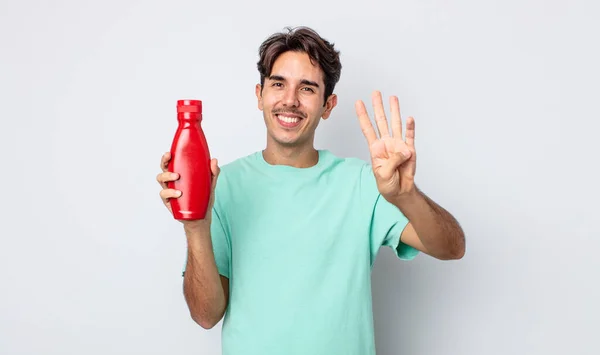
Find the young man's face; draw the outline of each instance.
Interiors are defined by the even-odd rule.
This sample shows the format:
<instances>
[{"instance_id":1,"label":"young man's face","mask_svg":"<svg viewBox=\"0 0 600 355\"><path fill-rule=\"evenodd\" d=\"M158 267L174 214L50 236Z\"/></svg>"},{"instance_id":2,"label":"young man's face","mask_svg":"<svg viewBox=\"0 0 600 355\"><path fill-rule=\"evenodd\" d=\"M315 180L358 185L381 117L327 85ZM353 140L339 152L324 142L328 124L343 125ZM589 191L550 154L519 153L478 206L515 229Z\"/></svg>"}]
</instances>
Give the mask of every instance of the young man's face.
<instances>
[{"instance_id":1,"label":"young man's face","mask_svg":"<svg viewBox=\"0 0 600 355\"><path fill-rule=\"evenodd\" d=\"M289 51L282 54L276 59L269 77L265 78L262 94L260 85L256 85L256 93L258 100L258 108L262 110L267 129L268 139L273 143L289 147L313 144L315 131L321 118L327 119L337 102L336 95L331 95L324 106L324 89L323 72L317 64L313 65L306 53L293 51Z\"/></svg>"}]
</instances>

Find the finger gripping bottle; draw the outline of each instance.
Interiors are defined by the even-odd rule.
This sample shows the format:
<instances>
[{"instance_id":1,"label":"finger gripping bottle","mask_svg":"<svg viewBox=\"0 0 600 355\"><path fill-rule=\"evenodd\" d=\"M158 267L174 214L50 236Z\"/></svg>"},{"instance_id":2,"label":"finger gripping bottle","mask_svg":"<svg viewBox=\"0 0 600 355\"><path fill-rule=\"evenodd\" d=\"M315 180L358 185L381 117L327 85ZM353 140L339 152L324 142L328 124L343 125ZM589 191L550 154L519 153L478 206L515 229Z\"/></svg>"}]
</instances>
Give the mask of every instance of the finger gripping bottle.
<instances>
[{"instance_id":1,"label":"finger gripping bottle","mask_svg":"<svg viewBox=\"0 0 600 355\"><path fill-rule=\"evenodd\" d=\"M178 126L171 147L171 158L168 165L168 170L179 174L179 179L168 183L168 187L182 192L181 197L169 199L175 220L196 220L205 218L211 191L211 183L210 154L205 135L201 127L202 115L202 102L198 100L177 100L177 114Z\"/></svg>"}]
</instances>

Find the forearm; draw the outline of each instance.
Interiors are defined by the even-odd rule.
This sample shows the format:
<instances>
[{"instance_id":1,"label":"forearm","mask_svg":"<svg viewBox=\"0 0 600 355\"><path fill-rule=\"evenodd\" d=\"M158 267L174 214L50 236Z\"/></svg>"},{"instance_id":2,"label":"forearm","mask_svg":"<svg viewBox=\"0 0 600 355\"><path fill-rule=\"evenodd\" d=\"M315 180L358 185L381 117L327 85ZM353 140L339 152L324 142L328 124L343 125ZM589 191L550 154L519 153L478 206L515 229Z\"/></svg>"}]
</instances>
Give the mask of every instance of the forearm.
<instances>
[{"instance_id":1,"label":"forearm","mask_svg":"<svg viewBox=\"0 0 600 355\"><path fill-rule=\"evenodd\" d=\"M447 211L436 203L415 187L412 192L398 199L394 203L410 221L423 245L427 250L430 255L440 259L461 259L465 252L465 241L464 232L454 217Z\"/></svg>"},{"instance_id":2,"label":"forearm","mask_svg":"<svg viewBox=\"0 0 600 355\"><path fill-rule=\"evenodd\" d=\"M188 256L187 263L184 275L184 295L193 320L206 329L212 328L222 317L225 311L226 305L226 299L216 264L211 242L210 233L207 228L193 230L186 228L186 233L188 248Z\"/></svg>"}]
</instances>

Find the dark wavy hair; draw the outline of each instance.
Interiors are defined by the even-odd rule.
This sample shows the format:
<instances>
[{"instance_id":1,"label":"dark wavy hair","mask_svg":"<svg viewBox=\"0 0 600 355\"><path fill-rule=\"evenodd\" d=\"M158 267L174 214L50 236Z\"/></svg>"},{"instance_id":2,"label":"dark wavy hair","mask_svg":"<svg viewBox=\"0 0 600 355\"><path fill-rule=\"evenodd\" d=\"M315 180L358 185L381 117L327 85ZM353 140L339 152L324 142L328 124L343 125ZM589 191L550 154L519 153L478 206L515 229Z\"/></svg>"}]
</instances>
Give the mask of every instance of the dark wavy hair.
<instances>
[{"instance_id":1,"label":"dark wavy hair","mask_svg":"<svg viewBox=\"0 0 600 355\"><path fill-rule=\"evenodd\" d=\"M262 88L265 78L270 76L274 62L282 54L288 51L294 51L303 52L309 55L313 64L316 62L324 73L324 80L325 88L324 97L325 103L329 96L333 93L335 86L340 78L342 68L339 56L340 52L334 48L334 44L324 39L315 31L308 27L301 26L294 28L287 27L285 32L276 33L267 38L260 46L259 51L259 60L257 64L258 70L260 74L260 83Z\"/></svg>"}]
</instances>

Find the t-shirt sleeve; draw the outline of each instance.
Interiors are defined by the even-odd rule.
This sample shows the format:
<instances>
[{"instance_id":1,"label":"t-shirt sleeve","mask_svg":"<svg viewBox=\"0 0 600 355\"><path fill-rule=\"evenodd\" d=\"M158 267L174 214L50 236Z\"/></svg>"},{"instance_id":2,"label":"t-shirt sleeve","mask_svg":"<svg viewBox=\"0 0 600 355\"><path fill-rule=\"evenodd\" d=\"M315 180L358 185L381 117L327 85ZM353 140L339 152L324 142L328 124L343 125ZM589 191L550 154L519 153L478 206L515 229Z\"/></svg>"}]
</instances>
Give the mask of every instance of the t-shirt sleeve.
<instances>
[{"instance_id":1,"label":"t-shirt sleeve","mask_svg":"<svg viewBox=\"0 0 600 355\"><path fill-rule=\"evenodd\" d=\"M368 213L370 213L369 222L369 235L371 246L372 258L374 259L380 247L385 246L390 247L394 252L397 257L403 260L412 260L418 255L419 251L413 247L403 243L400 239L400 235L409 222L406 216L394 205L386 200L378 191L374 174L370 165L365 165L362 170L361 175L361 188Z\"/></svg>"},{"instance_id":2,"label":"t-shirt sleeve","mask_svg":"<svg viewBox=\"0 0 600 355\"><path fill-rule=\"evenodd\" d=\"M230 241L220 215L214 207L213 209L211 227L211 237L214 255L218 271L220 275L230 278L230 258L231 252Z\"/></svg>"}]
</instances>

